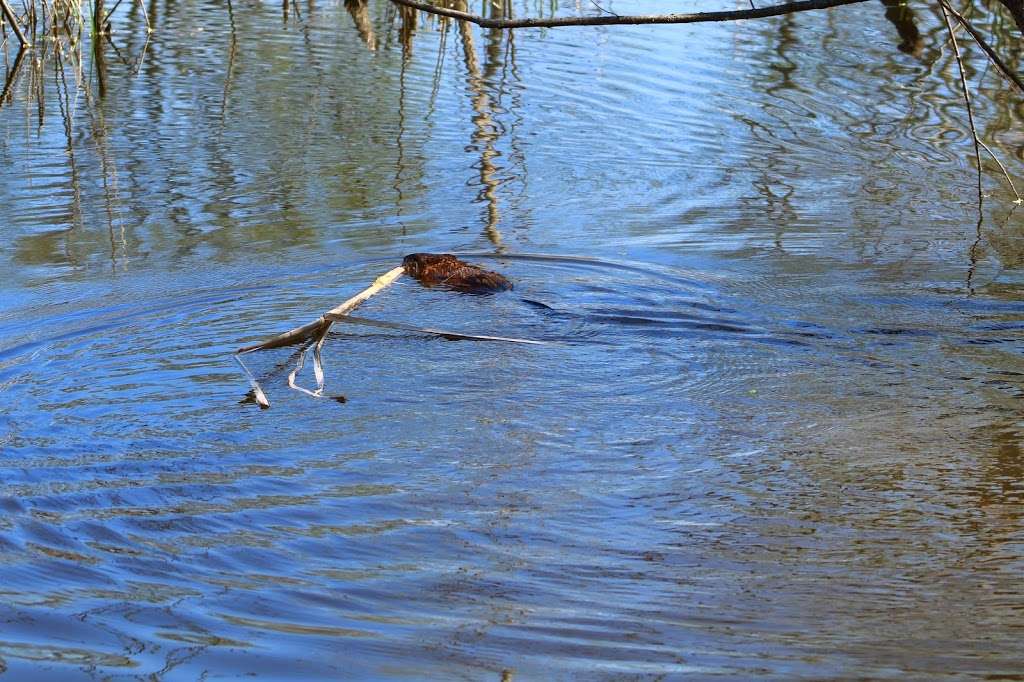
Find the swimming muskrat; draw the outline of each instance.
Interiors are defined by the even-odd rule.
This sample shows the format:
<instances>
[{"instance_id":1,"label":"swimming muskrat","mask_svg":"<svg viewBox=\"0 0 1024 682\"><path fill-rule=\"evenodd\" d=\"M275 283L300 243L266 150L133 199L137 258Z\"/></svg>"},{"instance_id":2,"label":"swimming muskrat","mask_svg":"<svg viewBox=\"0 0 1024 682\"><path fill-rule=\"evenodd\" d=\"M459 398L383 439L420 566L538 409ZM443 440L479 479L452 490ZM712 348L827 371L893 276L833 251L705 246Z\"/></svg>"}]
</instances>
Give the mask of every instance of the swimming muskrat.
<instances>
[{"instance_id":1,"label":"swimming muskrat","mask_svg":"<svg viewBox=\"0 0 1024 682\"><path fill-rule=\"evenodd\" d=\"M500 274L464 262L451 254L414 253L404 257L403 264L407 274L428 286L439 285L462 291L481 293L482 292L511 290L513 286L509 280Z\"/></svg>"}]
</instances>

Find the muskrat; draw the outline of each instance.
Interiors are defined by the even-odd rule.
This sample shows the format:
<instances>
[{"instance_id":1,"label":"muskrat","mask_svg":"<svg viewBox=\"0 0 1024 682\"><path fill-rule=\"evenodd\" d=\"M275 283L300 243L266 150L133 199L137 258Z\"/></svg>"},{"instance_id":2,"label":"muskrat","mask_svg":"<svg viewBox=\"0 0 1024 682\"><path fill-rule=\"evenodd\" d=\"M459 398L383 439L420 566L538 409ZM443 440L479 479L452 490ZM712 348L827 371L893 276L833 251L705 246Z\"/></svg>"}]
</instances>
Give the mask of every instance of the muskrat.
<instances>
[{"instance_id":1,"label":"muskrat","mask_svg":"<svg viewBox=\"0 0 1024 682\"><path fill-rule=\"evenodd\" d=\"M512 283L502 275L462 261L452 254L413 253L404 257L403 264L407 274L416 279L426 286L439 285L462 291L471 292L504 291L513 289Z\"/></svg>"}]
</instances>

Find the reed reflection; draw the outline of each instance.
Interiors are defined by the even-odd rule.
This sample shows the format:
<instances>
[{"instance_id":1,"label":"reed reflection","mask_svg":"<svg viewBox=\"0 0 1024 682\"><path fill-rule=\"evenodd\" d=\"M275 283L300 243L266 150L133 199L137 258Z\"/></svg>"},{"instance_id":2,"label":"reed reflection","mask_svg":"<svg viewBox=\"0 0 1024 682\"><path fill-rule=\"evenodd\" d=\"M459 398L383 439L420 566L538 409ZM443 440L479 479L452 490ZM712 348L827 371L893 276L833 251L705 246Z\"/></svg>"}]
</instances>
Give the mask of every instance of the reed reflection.
<instances>
[{"instance_id":1,"label":"reed reflection","mask_svg":"<svg viewBox=\"0 0 1024 682\"><path fill-rule=\"evenodd\" d=\"M1024 501L1024 450L1020 447L1024 439L1024 433L1019 422L1002 422L987 428L979 435L991 441L992 447L984 472L978 500L980 507L1001 506L1005 513L1006 529L1016 529L1023 515L1020 504Z\"/></svg>"},{"instance_id":2,"label":"reed reflection","mask_svg":"<svg viewBox=\"0 0 1024 682\"><path fill-rule=\"evenodd\" d=\"M406 102L407 92L406 81L412 56L412 39L415 29L416 11L403 6L401 14L401 26L399 34L402 53L399 78L398 116L395 144L397 154L394 180L392 186L395 193L395 212L400 218L404 210L405 198L403 190L406 165L406 152L404 140L406 133L407 120L406 115ZM403 221L402 230L405 235L405 225Z\"/></svg>"},{"instance_id":3,"label":"reed reflection","mask_svg":"<svg viewBox=\"0 0 1024 682\"><path fill-rule=\"evenodd\" d=\"M359 35L366 47L372 52L377 51L377 39L369 11L367 0L345 0L344 5L346 9L351 17Z\"/></svg>"},{"instance_id":4,"label":"reed reflection","mask_svg":"<svg viewBox=\"0 0 1024 682\"><path fill-rule=\"evenodd\" d=\"M58 93L58 99L64 130L66 142L65 150L69 167L69 180L72 190L72 201L71 210L72 222L71 227L81 230L83 226L82 193L76 157L73 133L72 104L73 95L77 94L78 71L75 72L76 92L71 91L66 75L63 56L59 47L54 54L55 83Z\"/></svg>"},{"instance_id":5,"label":"reed reflection","mask_svg":"<svg viewBox=\"0 0 1024 682\"><path fill-rule=\"evenodd\" d=\"M504 129L497 116L500 107L490 90L503 63L501 46L508 45L505 31L494 29L488 31L486 45L484 49L486 57L482 68L478 57L472 27L468 22L458 21L458 27L473 114L473 133L471 137L473 148L479 151L478 178L481 188L478 200L486 204L484 233L498 250L503 249L502 236L499 226L501 221L501 210L498 191L501 183L498 174L501 168L496 161L502 155L498 148ZM510 18L512 9L510 2L500 1L485 3L488 18ZM467 0L452 0L446 6L457 11L469 12ZM496 87L499 92L505 88L500 82Z\"/></svg>"},{"instance_id":6,"label":"reed reflection","mask_svg":"<svg viewBox=\"0 0 1024 682\"><path fill-rule=\"evenodd\" d=\"M752 170L757 170L751 180L755 195L741 197L740 202L754 210L765 211L772 227L774 248L784 249L786 228L801 219L792 201L796 187L787 179L799 174L789 141L799 139L800 134L791 121L769 100L771 107L765 107L758 118L744 118L743 122L750 128L750 135L759 149ZM765 62L767 72L760 84L766 92L784 102L801 96L800 87L793 81L798 64L789 54L798 47L795 19L790 15L781 18L777 27L771 34L770 59Z\"/></svg>"},{"instance_id":7,"label":"reed reflection","mask_svg":"<svg viewBox=\"0 0 1024 682\"><path fill-rule=\"evenodd\" d=\"M0 91L0 108L9 103L13 100L13 90L29 50L25 48L21 48L17 53L12 64L6 69L3 87Z\"/></svg>"},{"instance_id":8,"label":"reed reflection","mask_svg":"<svg viewBox=\"0 0 1024 682\"><path fill-rule=\"evenodd\" d=\"M128 265L128 247L123 219L121 217L121 200L119 188L117 162L109 147L109 132L103 103L91 101L91 91L87 86L85 90L92 127L91 139L94 143L100 166L105 213L110 243L110 256L112 268L116 269L120 260L123 269ZM118 253L119 248L121 253L120 259Z\"/></svg>"},{"instance_id":9,"label":"reed reflection","mask_svg":"<svg viewBox=\"0 0 1024 682\"><path fill-rule=\"evenodd\" d=\"M886 19L892 23L896 29L901 40L898 46L899 50L916 56L920 55L924 42L919 30L915 13L904 0L880 0L886 9L885 14Z\"/></svg>"},{"instance_id":10,"label":"reed reflection","mask_svg":"<svg viewBox=\"0 0 1024 682\"><path fill-rule=\"evenodd\" d=\"M94 38L91 42L93 62L93 68L96 76L99 99L102 100L106 95L107 66L106 62L104 34L96 34Z\"/></svg>"},{"instance_id":11,"label":"reed reflection","mask_svg":"<svg viewBox=\"0 0 1024 682\"><path fill-rule=\"evenodd\" d=\"M404 6L399 6L398 11L401 23L399 37L405 59L411 58L413 38L415 34L417 26L418 14L417 10Z\"/></svg>"},{"instance_id":12,"label":"reed reflection","mask_svg":"<svg viewBox=\"0 0 1024 682\"><path fill-rule=\"evenodd\" d=\"M232 85L238 44L236 27L232 1L227 0L227 4L229 24L230 28L229 35L227 59L221 103L220 129L222 134L226 123L226 117L227 105Z\"/></svg>"}]
</instances>

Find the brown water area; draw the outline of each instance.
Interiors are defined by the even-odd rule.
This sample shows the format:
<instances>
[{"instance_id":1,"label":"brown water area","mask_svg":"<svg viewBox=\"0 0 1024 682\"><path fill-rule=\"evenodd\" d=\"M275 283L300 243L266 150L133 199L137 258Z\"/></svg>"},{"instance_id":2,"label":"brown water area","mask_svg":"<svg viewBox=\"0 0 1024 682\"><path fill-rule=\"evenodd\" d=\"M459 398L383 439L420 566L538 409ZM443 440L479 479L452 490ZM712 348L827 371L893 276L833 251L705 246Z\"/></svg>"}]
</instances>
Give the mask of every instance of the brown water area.
<instances>
[{"instance_id":1,"label":"brown water area","mask_svg":"<svg viewBox=\"0 0 1024 682\"><path fill-rule=\"evenodd\" d=\"M761 20L713 24L490 30L406 11L385 0L271 2L137 0L107 7L110 35L79 38L43 39L21 56L9 32L0 62L0 680L476 680L817 679L1024 680L1024 214L997 165L985 158L982 202L956 62L937 5L869 3ZM447 253L508 278L515 290L476 295L403 278L360 306L357 315L406 327L335 325L323 348L327 401L288 389L294 347L245 356L273 404L267 411L243 401L248 386L231 352L315 319L415 253ZM959 35L980 135L1023 189L1022 101L962 31ZM749 3L681 5L662 1L452 4L487 16L563 16L745 8ZM1020 37L1003 7L975 5L970 18L1018 70ZM546 341L544 345L445 340L407 327ZM309 362L298 380L314 385Z\"/></svg>"}]
</instances>

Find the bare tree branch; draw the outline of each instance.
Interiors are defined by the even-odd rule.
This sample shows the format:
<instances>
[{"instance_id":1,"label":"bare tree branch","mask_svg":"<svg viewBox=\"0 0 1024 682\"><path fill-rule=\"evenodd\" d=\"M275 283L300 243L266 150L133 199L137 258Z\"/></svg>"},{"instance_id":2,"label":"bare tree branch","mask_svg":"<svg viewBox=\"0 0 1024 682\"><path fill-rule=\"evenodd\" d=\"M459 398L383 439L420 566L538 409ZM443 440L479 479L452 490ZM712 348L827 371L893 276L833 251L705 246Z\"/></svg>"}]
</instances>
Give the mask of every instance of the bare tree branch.
<instances>
[{"instance_id":1,"label":"bare tree branch","mask_svg":"<svg viewBox=\"0 0 1024 682\"><path fill-rule=\"evenodd\" d=\"M374 295L392 284L406 272L403 266L398 266L376 278L371 286L332 309L314 321L273 337L265 342L240 348L235 352L234 357L248 378L256 401L262 408L268 408L270 404L255 377L240 358L241 355L255 351L277 348L298 343L314 342L314 371L318 385L317 391L310 391L296 384L296 376L303 366L308 345L300 351L296 368L289 374L288 381L290 387L316 397L322 396L324 378L320 352L329 329L338 316L346 315ZM333 319L326 316L333 315Z\"/></svg>"},{"instance_id":2,"label":"bare tree branch","mask_svg":"<svg viewBox=\"0 0 1024 682\"><path fill-rule=\"evenodd\" d=\"M944 0L940 0L943 8L959 22L971 35L980 47L985 51L989 58L996 67L1024 93L1024 82L998 55L995 51L985 40L978 30L963 16L955 10Z\"/></svg>"},{"instance_id":3,"label":"bare tree branch","mask_svg":"<svg viewBox=\"0 0 1024 682\"><path fill-rule=\"evenodd\" d=\"M470 22L485 28L503 29L526 28L549 28L571 26L658 24L678 24L731 21L762 18L860 3L869 0L803 0L747 10L722 11L655 15L608 15L576 17L505 19L495 19L436 6L416 0L390 0L394 3L433 14Z\"/></svg>"}]
</instances>

